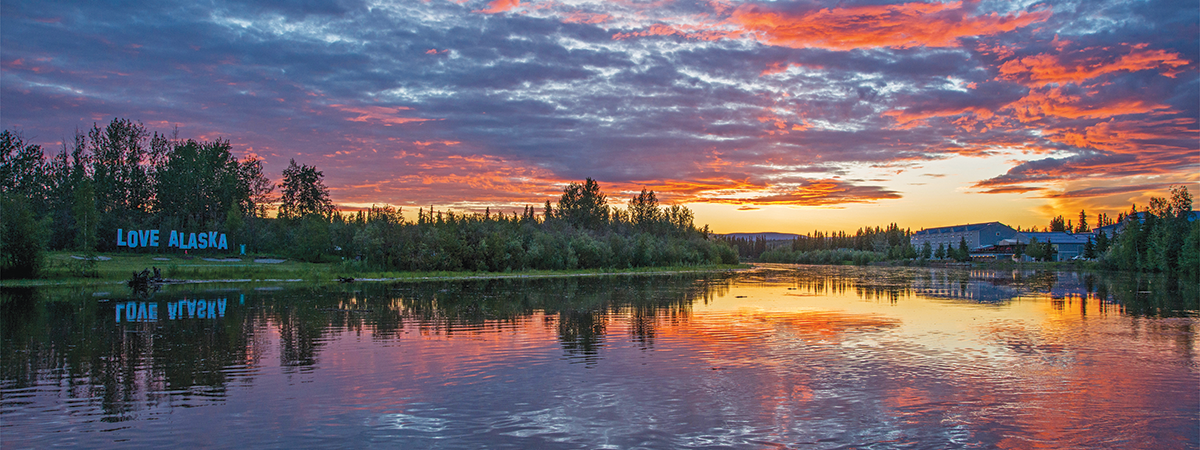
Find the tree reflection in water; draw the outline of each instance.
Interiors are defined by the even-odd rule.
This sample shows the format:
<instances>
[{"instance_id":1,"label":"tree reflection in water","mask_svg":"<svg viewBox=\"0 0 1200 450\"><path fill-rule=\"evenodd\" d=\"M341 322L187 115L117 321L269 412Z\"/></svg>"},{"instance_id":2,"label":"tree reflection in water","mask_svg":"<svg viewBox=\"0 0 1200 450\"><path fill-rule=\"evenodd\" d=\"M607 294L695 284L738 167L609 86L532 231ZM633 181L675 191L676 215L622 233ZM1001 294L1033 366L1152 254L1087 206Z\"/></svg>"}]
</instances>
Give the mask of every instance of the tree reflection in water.
<instances>
[{"instance_id":1,"label":"tree reflection in water","mask_svg":"<svg viewBox=\"0 0 1200 450\"><path fill-rule=\"evenodd\" d=\"M316 371L324 346L340 333L366 331L376 341L398 340L406 332L442 338L514 329L533 316L544 317L546 329L555 331L565 359L589 366L598 363L615 329L627 330L629 342L644 350L654 348L659 328L688 323L694 304L725 295L733 284L785 283L806 294L851 293L864 300L898 303L916 295L997 306L1030 295L1049 295L1053 302L1083 302L1081 311L1158 317L1193 316L1200 307L1196 284L1154 275L985 270L965 271L898 268L811 267L778 269L739 274L512 279L304 286L265 291L251 286L216 292L176 286L143 299L56 289L0 289L3 352L0 356L0 381L5 409L14 410L35 402L33 387L55 385L71 407L108 421L130 420L133 412L166 403L195 407L224 399L231 384L250 384L265 359L277 354L285 374ZM206 314L184 314L180 308L202 301L225 305ZM140 307L156 304L157 316L129 316L129 307ZM1183 340L1179 345L1191 350L1191 330L1162 330ZM263 334L272 329L278 337Z\"/></svg>"}]
</instances>

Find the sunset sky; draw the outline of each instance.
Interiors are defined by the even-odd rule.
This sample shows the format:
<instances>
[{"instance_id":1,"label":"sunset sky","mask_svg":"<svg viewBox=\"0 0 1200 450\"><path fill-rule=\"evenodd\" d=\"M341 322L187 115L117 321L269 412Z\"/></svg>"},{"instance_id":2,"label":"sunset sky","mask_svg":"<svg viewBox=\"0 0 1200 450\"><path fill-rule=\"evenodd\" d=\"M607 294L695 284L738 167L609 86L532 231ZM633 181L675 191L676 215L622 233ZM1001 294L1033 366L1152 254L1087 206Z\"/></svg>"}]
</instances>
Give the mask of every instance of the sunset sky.
<instances>
[{"instance_id":1,"label":"sunset sky","mask_svg":"<svg viewBox=\"0 0 1200 450\"><path fill-rule=\"evenodd\" d=\"M827 1L594 1L590 0L262 1L15 2L0 1L0 125L55 153L72 133L119 117L142 121L148 129L196 139L228 138L239 156L259 155L275 181L290 159L322 169L334 202L346 209L375 205L512 211L558 197L565 183L593 177L618 205L643 186L655 190L665 203L685 204L717 232L848 230L893 222L911 229L999 220L1013 226L1045 226L1053 214L1075 219L1081 209L1115 215L1183 183L1200 198L1200 10L1195 1L972 1L948 2Z\"/></svg>"}]
</instances>

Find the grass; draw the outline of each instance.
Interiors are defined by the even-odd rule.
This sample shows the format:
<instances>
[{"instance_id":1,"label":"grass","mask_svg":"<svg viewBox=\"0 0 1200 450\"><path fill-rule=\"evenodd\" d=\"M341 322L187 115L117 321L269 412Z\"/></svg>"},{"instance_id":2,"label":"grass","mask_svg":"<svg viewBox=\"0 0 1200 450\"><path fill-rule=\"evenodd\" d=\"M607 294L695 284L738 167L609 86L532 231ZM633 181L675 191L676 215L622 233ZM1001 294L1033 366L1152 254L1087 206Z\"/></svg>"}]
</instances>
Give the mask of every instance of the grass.
<instances>
[{"instance_id":1,"label":"grass","mask_svg":"<svg viewBox=\"0 0 1200 450\"><path fill-rule=\"evenodd\" d=\"M85 255L69 252L48 252L41 279L0 280L0 286L7 287L29 286L76 286L122 284L134 273L153 267L161 268L164 278L194 281L238 281L299 280L315 282L334 282L339 276L365 280L410 280L536 277L591 276L627 274L645 274L723 271L750 268L749 264L729 265L650 267L622 269L535 270L511 272L405 272L362 269L351 263L312 263L289 260L279 263L255 263L254 259L284 259L269 255L254 255L234 256L241 260L236 262L206 261L200 258L174 254L108 253L98 255L109 260L82 260L75 258Z\"/></svg>"}]
</instances>

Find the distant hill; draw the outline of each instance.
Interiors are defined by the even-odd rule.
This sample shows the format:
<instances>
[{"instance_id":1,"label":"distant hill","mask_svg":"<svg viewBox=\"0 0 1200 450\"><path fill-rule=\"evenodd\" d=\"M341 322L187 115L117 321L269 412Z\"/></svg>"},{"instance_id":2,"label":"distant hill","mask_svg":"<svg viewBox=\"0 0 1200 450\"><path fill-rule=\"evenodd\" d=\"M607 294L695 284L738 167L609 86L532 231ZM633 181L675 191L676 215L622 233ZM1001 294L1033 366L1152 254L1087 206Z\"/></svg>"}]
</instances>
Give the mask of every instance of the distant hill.
<instances>
[{"instance_id":1,"label":"distant hill","mask_svg":"<svg viewBox=\"0 0 1200 450\"><path fill-rule=\"evenodd\" d=\"M768 241L773 240L791 240L801 236L800 234L772 232L760 232L758 233L732 233L720 235L724 237L741 238L753 239L761 237Z\"/></svg>"}]
</instances>

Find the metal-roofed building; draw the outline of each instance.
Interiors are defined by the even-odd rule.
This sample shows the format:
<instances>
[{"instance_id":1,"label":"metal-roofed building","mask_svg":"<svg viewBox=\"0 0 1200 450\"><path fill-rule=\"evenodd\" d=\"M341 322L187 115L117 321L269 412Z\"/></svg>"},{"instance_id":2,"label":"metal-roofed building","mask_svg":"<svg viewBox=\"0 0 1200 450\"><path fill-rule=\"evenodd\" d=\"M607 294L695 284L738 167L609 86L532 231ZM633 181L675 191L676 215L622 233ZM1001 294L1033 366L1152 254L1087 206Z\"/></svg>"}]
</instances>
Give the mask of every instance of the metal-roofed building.
<instances>
[{"instance_id":1,"label":"metal-roofed building","mask_svg":"<svg viewBox=\"0 0 1200 450\"><path fill-rule=\"evenodd\" d=\"M993 245L1002 240L1014 238L1018 232L1012 228L999 222L959 225L919 230L911 235L910 241L913 246L918 248L923 246L927 241L933 248L937 248L942 243L948 248L956 248L961 240L965 240L969 249L973 249L986 246Z\"/></svg>"},{"instance_id":2,"label":"metal-roofed building","mask_svg":"<svg viewBox=\"0 0 1200 450\"><path fill-rule=\"evenodd\" d=\"M1049 242L1057 252L1056 257L1056 261L1067 261L1075 257L1083 255L1086 243L1094 237L1089 233L1081 233L1075 234L1060 232L1020 232L1015 238L1016 242L1023 245L1028 245L1032 239L1036 239L1040 243L1045 243Z\"/></svg>"}]
</instances>

